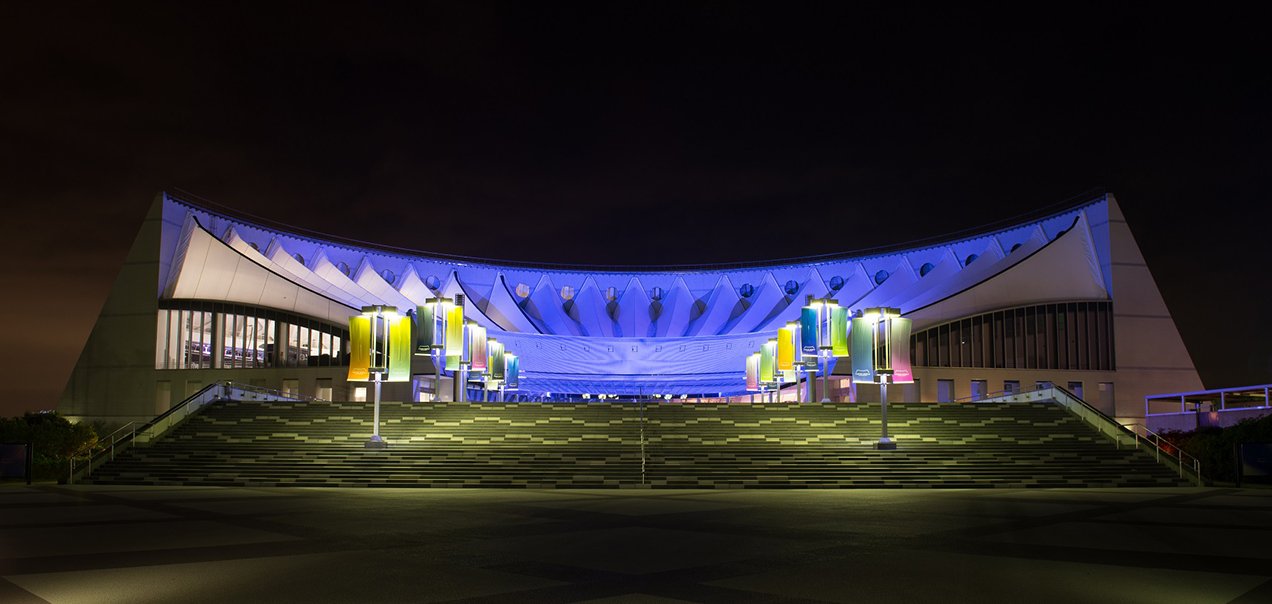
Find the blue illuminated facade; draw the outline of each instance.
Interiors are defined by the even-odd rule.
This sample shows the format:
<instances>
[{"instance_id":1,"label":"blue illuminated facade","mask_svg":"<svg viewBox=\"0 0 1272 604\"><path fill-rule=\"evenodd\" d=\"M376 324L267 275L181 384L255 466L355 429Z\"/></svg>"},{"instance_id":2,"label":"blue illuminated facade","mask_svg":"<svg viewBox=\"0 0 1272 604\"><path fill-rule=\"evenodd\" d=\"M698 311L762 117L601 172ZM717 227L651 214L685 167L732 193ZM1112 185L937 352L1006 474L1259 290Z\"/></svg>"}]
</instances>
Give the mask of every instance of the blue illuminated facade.
<instances>
[{"instance_id":1,"label":"blue illuminated facade","mask_svg":"<svg viewBox=\"0 0 1272 604\"><path fill-rule=\"evenodd\" d=\"M522 359L519 397L596 394L744 397L744 359L798 315L807 298L831 297L850 309L893 306L912 319L916 383L892 395L910 400L937 400L1038 381L1075 382L1112 414L1128 417L1142 407L1142 392L1199 389L1200 381L1113 196L1099 195L1045 214L972 234L887 250L770 262L676 267L590 267L469 259L350 243L245 219L164 193L159 195L130 257L137 262L121 276L63 398L62 411L85 417L147 416L149 405L124 400L156 400L155 409L178 402L191 381L205 383L228 376L340 399L354 395L342 375L349 317L370 304L411 309L431 298L462 299L466 315ZM846 370L831 383L835 398L878 396L851 384ZM101 349L129 345L132 363L109 370ZM422 370L419 382L401 397L443 390ZM134 315L152 316L141 336Z\"/></svg>"}]
</instances>

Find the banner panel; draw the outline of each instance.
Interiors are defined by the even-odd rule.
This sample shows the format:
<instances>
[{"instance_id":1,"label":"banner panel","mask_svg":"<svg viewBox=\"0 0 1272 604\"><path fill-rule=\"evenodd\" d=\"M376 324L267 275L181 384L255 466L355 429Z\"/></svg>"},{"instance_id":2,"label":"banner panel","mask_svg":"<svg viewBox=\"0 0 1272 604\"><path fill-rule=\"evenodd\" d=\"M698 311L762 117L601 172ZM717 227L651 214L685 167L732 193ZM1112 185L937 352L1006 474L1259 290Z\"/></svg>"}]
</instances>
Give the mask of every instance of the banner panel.
<instances>
[{"instance_id":1,"label":"banner panel","mask_svg":"<svg viewBox=\"0 0 1272 604\"><path fill-rule=\"evenodd\" d=\"M803 307L801 314L800 326L801 344L801 354L816 357L819 353L818 346L818 309L813 307Z\"/></svg>"},{"instance_id":2,"label":"banner panel","mask_svg":"<svg viewBox=\"0 0 1272 604\"><path fill-rule=\"evenodd\" d=\"M492 380L504 380L506 376L506 370L505 347L503 343L497 341L490 344L490 369Z\"/></svg>"},{"instance_id":3,"label":"banner panel","mask_svg":"<svg viewBox=\"0 0 1272 604\"><path fill-rule=\"evenodd\" d=\"M794 342L791 330L784 328L779 328L777 340L777 369L781 371L791 371L793 368L794 358Z\"/></svg>"},{"instance_id":4,"label":"banner panel","mask_svg":"<svg viewBox=\"0 0 1272 604\"><path fill-rule=\"evenodd\" d=\"M474 372L484 372L487 368L487 342L486 331L484 327L474 325L470 327L472 335L470 346L470 357L471 367Z\"/></svg>"},{"instance_id":5,"label":"banner panel","mask_svg":"<svg viewBox=\"0 0 1272 604\"><path fill-rule=\"evenodd\" d=\"M429 354L437 337L437 326L433 312L434 305L430 304L428 306L415 306L415 354Z\"/></svg>"},{"instance_id":6,"label":"banner panel","mask_svg":"<svg viewBox=\"0 0 1272 604\"><path fill-rule=\"evenodd\" d=\"M412 326L412 318L407 316L402 316L393 322L389 330L388 363L387 382L399 382L410 381L411 366ZM391 322L386 320L386 325Z\"/></svg>"},{"instance_id":7,"label":"banner panel","mask_svg":"<svg viewBox=\"0 0 1272 604\"><path fill-rule=\"evenodd\" d=\"M348 381L366 381L370 379L370 374L369 370L371 361L370 338L370 318L365 316L350 317L350 328L349 337L350 353L348 377Z\"/></svg>"},{"instance_id":8,"label":"banner panel","mask_svg":"<svg viewBox=\"0 0 1272 604\"><path fill-rule=\"evenodd\" d=\"M780 372L781 374L781 379L782 383L795 383L798 379L798 373L793 370L785 370Z\"/></svg>"},{"instance_id":9,"label":"banner panel","mask_svg":"<svg viewBox=\"0 0 1272 604\"><path fill-rule=\"evenodd\" d=\"M890 345L891 355L891 363L893 372L892 383L914 383L910 362L910 342L911 320L906 318L894 318L891 322Z\"/></svg>"},{"instance_id":10,"label":"banner panel","mask_svg":"<svg viewBox=\"0 0 1272 604\"><path fill-rule=\"evenodd\" d=\"M519 388L519 370L520 358L509 353L505 353L508 360L506 383L506 389L511 390L515 390Z\"/></svg>"},{"instance_id":11,"label":"banner panel","mask_svg":"<svg viewBox=\"0 0 1272 604\"><path fill-rule=\"evenodd\" d=\"M752 354L746 358L746 389L749 391L759 391L759 369L761 360L759 354Z\"/></svg>"},{"instance_id":12,"label":"banner panel","mask_svg":"<svg viewBox=\"0 0 1272 604\"><path fill-rule=\"evenodd\" d=\"M852 341L851 350L852 373L854 381L860 383L876 383L872 323L863 318L854 318L851 323L852 327L851 334Z\"/></svg>"},{"instance_id":13,"label":"banner panel","mask_svg":"<svg viewBox=\"0 0 1272 604\"><path fill-rule=\"evenodd\" d=\"M804 360L802 352L802 341L801 343L802 330L798 323L794 323L792 327L787 327L791 334L790 340L793 352L792 357L794 366L802 366Z\"/></svg>"},{"instance_id":14,"label":"banner panel","mask_svg":"<svg viewBox=\"0 0 1272 604\"><path fill-rule=\"evenodd\" d=\"M462 306L455 306L446 311L444 353L446 357L445 369L449 371L459 370L463 354L465 349L464 318Z\"/></svg>"},{"instance_id":15,"label":"banner panel","mask_svg":"<svg viewBox=\"0 0 1272 604\"><path fill-rule=\"evenodd\" d=\"M831 310L830 325L830 335L832 350L832 355L838 357L849 356L849 348L847 339L848 327L848 308L836 307Z\"/></svg>"},{"instance_id":16,"label":"banner panel","mask_svg":"<svg viewBox=\"0 0 1272 604\"><path fill-rule=\"evenodd\" d=\"M762 383L770 383L775 381L775 377L774 373L775 367L776 346L775 342L770 341L764 343L761 348L760 374L759 378Z\"/></svg>"}]
</instances>

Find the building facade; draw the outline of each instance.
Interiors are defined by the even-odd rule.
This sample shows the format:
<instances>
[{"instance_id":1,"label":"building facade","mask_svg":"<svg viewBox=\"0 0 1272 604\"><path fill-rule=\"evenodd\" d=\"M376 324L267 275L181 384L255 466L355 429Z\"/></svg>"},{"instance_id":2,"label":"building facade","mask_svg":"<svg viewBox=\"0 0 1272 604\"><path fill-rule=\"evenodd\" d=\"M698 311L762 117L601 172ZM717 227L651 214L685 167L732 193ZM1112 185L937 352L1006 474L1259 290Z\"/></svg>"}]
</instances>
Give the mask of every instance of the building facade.
<instances>
[{"instance_id":1,"label":"building facade","mask_svg":"<svg viewBox=\"0 0 1272 604\"><path fill-rule=\"evenodd\" d=\"M1110 415L1125 419L1142 417L1145 394L1201 389L1201 381L1114 197L1106 194L976 233L884 250L781 261L674 267L594 267L470 259L342 241L239 217L235 213L160 193L153 204L61 398L58 409L70 417L126 421L150 418L211 382L226 379L329 399L360 400L364 385L347 381L349 318L370 304L412 309L431 298L462 299L466 315L522 359L519 397L600 395L745 398L744 359L798 315L808 297L834 299L850 309L893 306L914 322L910 348L916 383L889 390L890 400L945 401L1048 382L1066 387ZM449 376L438 386L426 357L419 358L412 383L387 385L388 398L449 397ZM878 399L878 387L852 385L846 366L830 379L831 398ZM783 397L799 396L793 386Z\"/></svg>"}]
</instances>

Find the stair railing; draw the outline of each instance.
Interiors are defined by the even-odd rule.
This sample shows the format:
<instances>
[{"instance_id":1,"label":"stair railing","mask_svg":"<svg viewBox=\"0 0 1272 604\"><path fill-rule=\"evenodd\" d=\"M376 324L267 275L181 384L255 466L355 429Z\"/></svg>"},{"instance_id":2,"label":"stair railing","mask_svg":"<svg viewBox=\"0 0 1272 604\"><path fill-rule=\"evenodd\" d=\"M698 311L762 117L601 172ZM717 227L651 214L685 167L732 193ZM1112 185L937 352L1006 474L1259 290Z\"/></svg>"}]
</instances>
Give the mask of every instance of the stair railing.
<instances>
[{"instance_id":1,"label":"stair railing","mask_svg":"<svg viewBox=\"0 0 1272 604\"><path fill-rule=\"evenodd\" d=\"M1179 476L1204 487L1200 461L1141 424L1123 424L1101 412L1064 388L1052 383L1040 383L1017 391L1003 391L979 397L966 397L956 402L1040 402L1049 400L1059 404L1106 436L1112 439L1120 449L1124 445L1135 446L1153 454L1157 461L1178 467Z\"/></svg>"},{"instance_id":2,"label":"stair railing","mask_svg":"<svg viewBox=\"0 0 1272 604\"><path fill-rule=\"evenodd\" d=\"M110 441L109 447L92 454L87 461L77 464L73 455L71 458L67 484L73 484L76 479L91 475L96 468L114 458L117 450L121 453L134 446L151 445L212 403L233 398L262 397L256 400L322 401L316 397L297 394L225 380L220 380L205 387L143 425L131 421L107 437ZM81 455L90 449L86 447L75 455Z\"/></svg>"}]
</instances>

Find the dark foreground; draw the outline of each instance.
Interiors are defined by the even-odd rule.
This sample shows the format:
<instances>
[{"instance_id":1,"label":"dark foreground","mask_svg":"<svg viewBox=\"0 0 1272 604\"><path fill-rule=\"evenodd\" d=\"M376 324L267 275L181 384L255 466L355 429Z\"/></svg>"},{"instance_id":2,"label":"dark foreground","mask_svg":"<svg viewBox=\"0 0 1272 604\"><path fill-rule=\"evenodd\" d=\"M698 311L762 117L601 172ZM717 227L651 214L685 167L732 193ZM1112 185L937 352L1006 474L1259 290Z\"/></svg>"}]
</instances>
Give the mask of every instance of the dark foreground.
<instances>
[{"instance_id":1,"label":"dark foreground","mask_svg":"<svg viewBox=\"0 0 1272 604\"><path fill-rule=\"evenodd\" d=\"M0 487L0 601L4 603L403 602L671 603L860 602L1186 602L1191 604L1272 602L1272 491L1204 488L1117 489L770 491L470 490L60 486Z\"/></svg>"}]
</instances>

